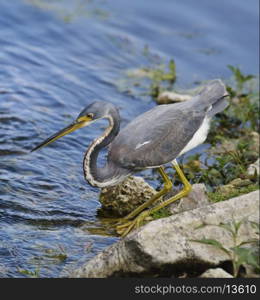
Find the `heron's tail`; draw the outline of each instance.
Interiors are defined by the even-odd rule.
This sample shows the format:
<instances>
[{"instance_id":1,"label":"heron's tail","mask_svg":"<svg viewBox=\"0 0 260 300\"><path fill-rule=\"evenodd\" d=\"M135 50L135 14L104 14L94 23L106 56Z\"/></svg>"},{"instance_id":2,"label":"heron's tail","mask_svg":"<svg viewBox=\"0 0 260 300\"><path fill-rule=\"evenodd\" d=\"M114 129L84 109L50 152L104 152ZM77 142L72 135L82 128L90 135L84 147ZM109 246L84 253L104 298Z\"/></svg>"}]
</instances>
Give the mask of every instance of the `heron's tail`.
<instances>
[{"instance_id":1,"label":"heron's tail","mask_svg":"<svg viewBox=\"0 0 260 300\"><path fill-rule=\"evenodd\" d=\"M228 105L227 99L226 98L228 95L226 88L223 82L219 79L215 79L210 82L204 87L196 98L198 98L201 105L203 103L206 107L210 107L209 108L207 115L210 117L224 110Z\"/></svg>"},{"instance_id":2,"label":"heron's tail","mask_svg":"<svg viewBox=\"0 0 260 300\"><path fill-rule=\"evenodd\" d=\"M226 97L229 95L226 95L224 96L215 103L213 104L211 109L209 111L207 115L209 116L207 117L211 117L220 112L224 110L229 104L227 100L226 101Z\"/></svg>"}]
</instances>

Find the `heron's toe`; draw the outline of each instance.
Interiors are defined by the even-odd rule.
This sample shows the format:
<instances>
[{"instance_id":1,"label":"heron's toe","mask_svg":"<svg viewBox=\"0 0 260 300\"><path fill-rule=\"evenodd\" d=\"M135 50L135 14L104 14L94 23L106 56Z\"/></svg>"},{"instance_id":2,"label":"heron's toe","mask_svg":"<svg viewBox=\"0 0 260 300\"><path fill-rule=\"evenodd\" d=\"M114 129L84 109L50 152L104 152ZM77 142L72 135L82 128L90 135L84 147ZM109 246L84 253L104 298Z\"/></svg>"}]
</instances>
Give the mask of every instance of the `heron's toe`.
<instances>
[{"instance_id":1,"label":"heron's toe","mask_svg":"<svg viewBox=\"0 0 260 300\"><path fill-rule=\"evenodd\" d=\"M121 235L122 237L126 236L129 232L136 228L137 228L141 227L143 222L148 215L149 215L149 211L145 211L141 213L133 220L132 221L128 221L124 224L118 225L116 228L117 233Z\"/></svg>"}]
</instances>

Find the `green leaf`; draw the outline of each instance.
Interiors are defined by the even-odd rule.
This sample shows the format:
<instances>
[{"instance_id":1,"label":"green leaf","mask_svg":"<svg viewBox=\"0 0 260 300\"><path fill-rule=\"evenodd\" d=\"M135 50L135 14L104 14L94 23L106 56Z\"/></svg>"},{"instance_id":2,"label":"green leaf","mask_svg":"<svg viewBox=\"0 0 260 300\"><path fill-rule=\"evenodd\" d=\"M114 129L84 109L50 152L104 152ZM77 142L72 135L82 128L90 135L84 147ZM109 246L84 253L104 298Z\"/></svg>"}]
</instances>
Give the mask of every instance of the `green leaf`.
<instances>
[{"instance_id":1,"label":"green leaf","mask_svg":"<svg viewBox=\"0 0 260 300\"><path fill-rule=\"evenodd\" d=\"M259 223L252 221L250 221L251 226L255 229L256 229L257 233L259 233Z\"/></svg>"},{"instance_id":2,"label":"green leaf","mask_svg":"<svg viewBox=\"0 0 260 300\"><path fill-rule=\"evenodd\" d=\"M231 223L220 223L218 226L225 229L226 230L232 233L233 236L234 234L234 232L233 227Z\"/></svg>"},{"instance_id":3,"label":"green leaf","mask_svg":"<svg viewBox=\"0 0 260 300\"><path fill-rule=\"evenodd\" d=\"M253 75L246 75L248 76L244 76L244 81L247 81L252 79L256 77Z\"/></svg>"},{"instance_id":4,"label":"green leaf","mask_svg":"<svg viewBox=\"0 0 260 300\"><path fill-rule=\"evenodd\" d=\"M201 224L194 228L195 230L203 228L211 224L201 223L203 224Z\"/></svg>"},{"instance_id":5,"label":"green leaf","mask_svg":"<svg viewBox=\"0 0 260 300\"><path fill-rule=\"evenodd\" d=\"M250 240L244 241L237 245L237 247L239 247L243 245L250 244L254 244L259 242L259 240L257 239L252 239Z\"/></svg>"},{"instance_id":6,"label":"green leaf","mask_svg":"<svg viewBox=\"0 0 260 300\"><path fill-rule=\"evenodd\" d=\"M173 79L176 78L176 67L175 63L173 59L171 59L169 63L169 68L170 72L172 75Z\"/></svg>"},{"instance_id":7,"label":"green leaf","mask_svg":"<svg viewBox=\"0 0 260 300\"><path fill-rule=\"evenodd\" d=\"M214 239L206 239L204 238L200 240L191 240L191 241L200 243L204 244L211 245L221 250L230 256L230 251L223 246L220 242Z\"/></svg>"},{"instance_id":8,"label":"green leaf","mask_svg":"<svg viewBox=\"0 0 260 300\"><path fill-rule=\"evenodd\" d=\"M237 263L240 265L245 263L254 267L258 270L260 270L259 262L259 258L257 254L258 253L254 253L254 249L250 248L237 247L233 247L232 249L238 257Z\"/></svg>"},{"instance_id":9,"label":"green leaf","mask_svg":"<svg viewBox=\"0 0 260 300\"><path fill-rule=\"evenodd\" d=\"M243 219L238 222L234 221L233 223L234 225L236 235L237 234L239 230L239 229L245 220Z\"/></svg>"},{"instance_id":10,"label":"green leaf","mask_svg":"<svg viewBox=\"0 0 260 300\"><path fill-rule=\"evenodd\" d=\"M235 67L231 65L227 65L227 67L231 70L234 75L236 71L236 68Z\"/></svg>"}]
</instances>

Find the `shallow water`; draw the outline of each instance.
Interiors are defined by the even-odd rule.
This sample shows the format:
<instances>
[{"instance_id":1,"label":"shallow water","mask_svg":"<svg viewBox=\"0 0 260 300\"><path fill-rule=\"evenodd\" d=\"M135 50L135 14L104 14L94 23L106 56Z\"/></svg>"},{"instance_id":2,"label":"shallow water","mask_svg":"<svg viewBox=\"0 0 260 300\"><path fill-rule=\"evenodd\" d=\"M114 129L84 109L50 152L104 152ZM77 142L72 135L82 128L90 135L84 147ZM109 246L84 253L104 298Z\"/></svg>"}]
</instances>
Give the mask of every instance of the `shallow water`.
<instances>
[{"instance_id":1,"label":"shallow water","mask_svg":"<svg viewBox=\"0 0 260 300\"><path fill-rule=\"evenodd\" d=\"M115 241L116 237L97 234L104 226L96 216L99 190L85 183L82 171L83 154L90 141L101 133L105 124L101 123L74 133L35 153L29 153L30 149L42 140L66 125L88 104L95 99L111 101L120 107L123 125L135 116L155 105L148 96L139 98L132 94L119 92L117 85L126 70L146 66L150 59L168 61L174 57L177 66L178 84L182 88L195 81L219 77L227 78L231 75L226 65L239 65L244 72L254 74L258 73L258 0L248 2L240 0L198 1L158 1L154 0L146 1L78 1L16 0L8 1L0 0L0 181L0 277L28 277L22 270L36 271L37 276L46 277L66 276L66 271L85 261ZM144 52L149 46L149 58Z\"/></svg>"}]
</instances>

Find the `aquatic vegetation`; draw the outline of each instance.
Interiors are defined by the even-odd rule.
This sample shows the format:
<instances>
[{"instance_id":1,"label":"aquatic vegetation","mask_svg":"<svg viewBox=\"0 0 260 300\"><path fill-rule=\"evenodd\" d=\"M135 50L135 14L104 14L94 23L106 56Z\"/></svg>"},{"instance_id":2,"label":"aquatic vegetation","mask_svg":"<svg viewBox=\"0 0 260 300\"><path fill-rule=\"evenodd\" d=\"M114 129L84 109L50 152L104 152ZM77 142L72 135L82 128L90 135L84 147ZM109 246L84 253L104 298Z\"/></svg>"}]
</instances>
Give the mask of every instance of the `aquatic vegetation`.
<instances>
[{"instance_id":1,"label":"aquatic vegetation","mask_svg":"<svg viewBox=\"0 0 260 300\"><path fill-rule=\"evenodd\" d=\"M55 0L51 1L45 0L27 0L30 4L35 6L41 9L53 12L59 17L66 23L70 23L81 17L90 18L97 18L101 20L106 20L110 15L108 11L104 9L104 1L95 1L95 2L87 0L77 0L72 2L68 7L64 4L62 0Z\"/></svg>"},{"instance_id":2,"label":"aquatic vegetation","mask_svg":"<svg viewBox=\"0 0 260 300\"><path fill-rule=\"evenodd\" d=\"M58 265L63 266L65 263L68 257L67 249L61 244L59 244L52 248L51 248L39 245L40 254L31 257L27 262L28 268L17 268L17 272L31 278L46 277L46 274L49 274L51 265Z\"/></svg>"},{"instance_id":3,"label":"aquatic vegetation","mask_svg":"<svg viewBox=\"0 0 260 300\"><path fill-rule=\"evenodd\" d=\"M57 262L62 262L66 260L68 256L66 252L66 250L62 245L58 245L57 248L58 249L50 249L52 248L45 249L45 257L48 258L55 260L57 260Z\"/></svg>"},{"instance_id":4,"label":"aquatic vegetation","mask_svg":"<svg viewBox=\"0 0 260 300\"><path fill-rule=\"evenodd\" d=\"M157 98L159 94L163 91L172 89L177 77L176 70L176 66L174 60L172 59L167 63L163 62L158 56L154 55L149 52L149 48L144 48L143 55L148 59L148 65L140 68L127 70L124 74L123 78L120 78L116 84L119 91L140 97L141 96L147 96Z\"/></svg>"},{"instance_id":5,"label":"aquatic vegetation","mask_svg":"<svg viewBox=\"0 0 260 300\"><path fill-rule=\"evenodd\" d=\"M145 70L149 76L151 80L150 88L150 92L149 92L152 97L156 98L159 94L161 92L167 88L172 87L174 83L176 80L176 68L174 60L173 59L169 61L168 66L168 71L166 68L166 71L164 65L158 66L157 68L153 69L148 68L144 68L144 72Z\"/></svg>"},{"instance_id":6,"label":"aquatic vegetation","mask_svg":"<svg viewBox=\"0 0 260 300\"><path fill-rule=\"evenodd\" d=\"M39 278L40 276L40 269L38 269L38 268L32 271L27 269L22 269L18 268L18 272L28 277L33 278Z\"/></svg>"},{"instance_id":7,"label":"aquatic vegetation","mask_svg":"<svg viewBox=\"0 0 260 300\"><path fill-rule=\"evenodd\" d=\"M231 65L226 66L230 69L233 75L235 82L235 89L231 88L233 87L228 86L228 90L230 93L232 97L241 95L245 87L245 83L249 81L254 78L255 78L255 76L250 74L251 75L244 75L239 68Z\"/></svg>"}]
</instances>

